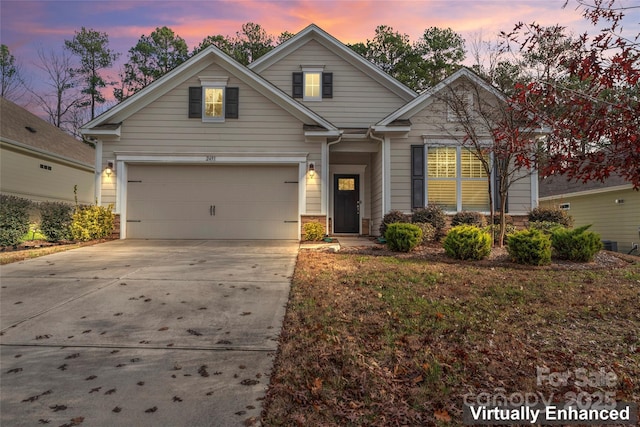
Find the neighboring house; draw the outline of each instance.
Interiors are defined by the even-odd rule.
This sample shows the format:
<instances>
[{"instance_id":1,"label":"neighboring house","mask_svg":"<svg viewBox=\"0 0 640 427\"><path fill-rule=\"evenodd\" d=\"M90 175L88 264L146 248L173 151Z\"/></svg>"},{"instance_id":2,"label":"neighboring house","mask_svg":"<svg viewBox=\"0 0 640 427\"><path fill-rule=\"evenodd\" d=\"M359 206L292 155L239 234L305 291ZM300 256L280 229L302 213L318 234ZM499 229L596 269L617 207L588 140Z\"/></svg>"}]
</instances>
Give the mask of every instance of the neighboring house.
<instances>
[{"instance_id":1,"label":"neighboring house","mask_svg":"<svg viewBox=\"0 0 640 427\"><path fill-rule=\"evenodd\" d=\"M99 197L102 204L114 203L121 220L121 238L163 238L298 239L304 222L316 219L327 225L329 234L377 235L383 216L392 209L408 212L429 202L447 205L449 210L488 210L487 181L478 170L478 161L468 154L437 125L447 123L447 113L433 91L419 95L406 87L313 24L245 68L215 47L209 47L122 103L85 125L82 134L96 141L101 170L112 165L113 175L102 174ZM537 202L537 181L523 178L514 188L509 198L510 214L526 214ZM468 70L461 70L443 83L453 84L460 79L482 80Z\"/></svg>"},{"instance_id":2,"label":"neighboring house","mask_svg":"<svg viewBox=\"0 0 640 427\"><path fill-rule=\"evenodd\" d=\"M591 181L586 183L571 181L562 176L552 176L540 180L540 207L546 207L559 208L567 211L574 219L574 227L592 224L591 230L600 234L602 240L616 243L608 247L625 253L629 252L635 244L640 244L640 192L633 190L633 185L616 175L608 178L605 182Z\"/></svg>"},{"instance_id":3,"label":"neighboring house","mask_svg":"<svg viewBox=\"0 0 640 427\"><path fill-rule=\"evenodd\" d=\"M75 203L74 188L77 184L78 202L84 204L95 203L95 150L88 145L74 138L63 131L8 100L0 97L0 193L17 196L36 201L51 201Z\"/></svg>"}]
</instances>

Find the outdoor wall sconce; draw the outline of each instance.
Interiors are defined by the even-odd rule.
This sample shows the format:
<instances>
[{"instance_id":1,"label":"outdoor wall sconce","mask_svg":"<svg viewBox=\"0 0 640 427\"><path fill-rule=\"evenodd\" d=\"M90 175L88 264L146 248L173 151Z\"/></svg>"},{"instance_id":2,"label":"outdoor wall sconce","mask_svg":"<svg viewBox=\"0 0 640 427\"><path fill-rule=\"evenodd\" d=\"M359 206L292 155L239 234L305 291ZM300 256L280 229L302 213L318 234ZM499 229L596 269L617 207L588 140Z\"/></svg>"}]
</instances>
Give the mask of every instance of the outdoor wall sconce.
<instances>
[{"instance_id":1,"label":"outdoor wall sconce","mask_svg":"<svg viewBox=\"0 0 640 427\"><path fill-rule=\"evenodd\" d=\"M113 172L114 162L112 161L108 161L107 166L105 170L107 177L110 177Z\"/></svg>"},{"instance_id":2,"label":"outdoor wall sconce","mask_svg":"<svg viewBox=\"0 0 640 427\"><path fill-rule=\"evenodd\" d=\"M308 167L309 177L312 178L315 176L315 164L313 163L309 163Z\"/></svg>"}]
</instances>

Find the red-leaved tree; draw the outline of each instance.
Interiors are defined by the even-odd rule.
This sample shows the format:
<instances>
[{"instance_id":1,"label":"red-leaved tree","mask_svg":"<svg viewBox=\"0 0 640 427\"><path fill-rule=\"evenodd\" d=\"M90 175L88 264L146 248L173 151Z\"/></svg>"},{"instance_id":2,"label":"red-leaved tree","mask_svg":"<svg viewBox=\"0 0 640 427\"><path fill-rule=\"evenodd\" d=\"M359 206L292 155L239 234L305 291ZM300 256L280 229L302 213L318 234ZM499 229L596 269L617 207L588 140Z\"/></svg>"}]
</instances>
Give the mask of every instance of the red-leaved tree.
<instances>
[{"instance_id":1,"label":"red-leaved tree","mask_svg":"<svg viewBox=\"0 0 640 427\"><path fill-rule=\"evenodd\" d=\"M569 178L586 182L592 180L605 180L608 176L617 174L633 184L636 190L640 189L640 55L638 50L640 34L627 35L622 27L625 13L640 6L619 6L616 0L594 0L592 5L585 0L575 0L585 16L600 32L592 37L587 33L570 39L568 47L554 54L545 55L547 69L559 71L553 74L542 73L526 82L517 84L515 92L510 101L514 109L527 113L529 123L546 127L549 133L543 144L542 155L535 158L521 156L520 161L531 167L537 167L542 175L563 174ZM550 31L562 31L562 27L543 27L536 24L526 25L520 23L509 35L504 35L510 46L518 46L520 54L525 55L549 49Z\"/></svg>"}]
</instances>

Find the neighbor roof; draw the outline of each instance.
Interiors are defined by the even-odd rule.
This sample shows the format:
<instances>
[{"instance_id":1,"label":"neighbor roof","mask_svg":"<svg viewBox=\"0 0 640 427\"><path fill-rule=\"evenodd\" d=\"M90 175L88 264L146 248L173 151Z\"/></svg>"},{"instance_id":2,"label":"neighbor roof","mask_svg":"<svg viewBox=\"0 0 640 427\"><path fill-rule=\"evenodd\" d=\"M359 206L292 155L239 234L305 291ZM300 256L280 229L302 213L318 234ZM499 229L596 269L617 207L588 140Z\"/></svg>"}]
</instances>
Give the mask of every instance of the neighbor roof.
<instances>
[{"instance_id":1,"label":"neighbor roof","mask_svg":"<svg viewBox=\"0 0 640 427\"><path fill-rule=\"evenodd\" d=\"M561 175L554 175L539 179L539 197L567 196L575 193L590 192L600 190L605 191L608 189L615 190L625 186L632 188L632 184L618 175L610 175L604 182L596 180L589 181L584 183L580 180L573 180Z\"/></svg>"},{"instance_id":2,"label":"neighbor roof","mask_svg":"<svg viewBox=\"0 0 640 427\"><path fill-rule=\"evenodd\" d=\"M4 98L0 97L0 136L3 142L24 148L31 148L37 151L50 154L57 157L91 166L95 165L95 150L88 145L74 138L59 128L36 116L27 110Z\"/></svg>"}]
</instances>

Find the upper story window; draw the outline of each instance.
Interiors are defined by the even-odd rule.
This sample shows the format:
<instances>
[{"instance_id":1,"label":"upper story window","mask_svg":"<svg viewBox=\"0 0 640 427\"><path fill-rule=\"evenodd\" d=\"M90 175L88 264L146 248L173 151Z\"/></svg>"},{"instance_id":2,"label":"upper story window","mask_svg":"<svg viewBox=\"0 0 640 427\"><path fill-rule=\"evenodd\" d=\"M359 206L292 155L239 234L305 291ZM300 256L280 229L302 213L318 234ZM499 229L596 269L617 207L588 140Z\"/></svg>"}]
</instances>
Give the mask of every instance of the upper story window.
<instances>
[{"instance_id":1,"label":"upper story window","mask_svg":"<svg viewBox=\"0 0 640 427\"><path fill-rule=\"evenodd\" d=\"M224 120L224 88L208 87L204 87L204 114L203 119Z\"/></svg>"},{"instance_id":2,"label":"upper story window","mask_svg":"<svg viewBox=\"0 0 640 427\"><path fill-rule=\"evenodd\" d=\"M306 101L319 101L322 99L321 94L321 86L320 81L322 76L322 72L308 71L310 72L304 72L304 95L303 99Z\"/></svg>"},{"instance_id":3,"label":"upper story window","mask_svg":"<svg viewBox=\"0 0 640 427\"><path fill-rule=\"evenodd\" d=\"M212 76L213 77L199 77L202 86L189 88L189 118L199 118L206 122L223 122L227 119L233 118L235 119L239 118L239 88L235 87L227 87L228 77Z\"/></svg>"},{"instance_id":4,"label":"upper story window","mask_svg":"<svg viewBox=\"0 0 640 427\"><path fill-rule=\"evenodd\" d=\"M324 99L333 97L333 73L324 72L324 66L302 66L302 72L296 72L292 73L292 98L302 98L303 101L320 101Z\"/></svg>"}]
</instances>

